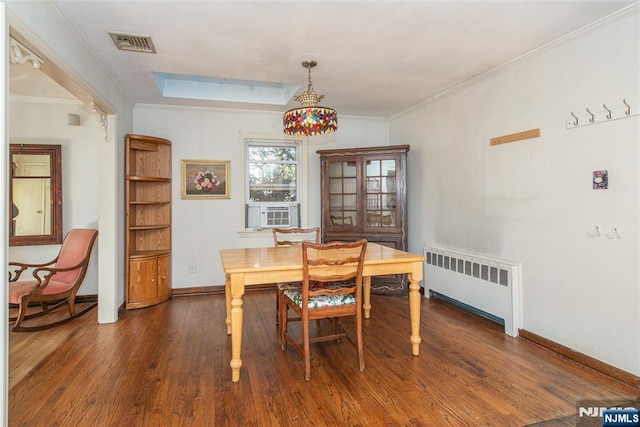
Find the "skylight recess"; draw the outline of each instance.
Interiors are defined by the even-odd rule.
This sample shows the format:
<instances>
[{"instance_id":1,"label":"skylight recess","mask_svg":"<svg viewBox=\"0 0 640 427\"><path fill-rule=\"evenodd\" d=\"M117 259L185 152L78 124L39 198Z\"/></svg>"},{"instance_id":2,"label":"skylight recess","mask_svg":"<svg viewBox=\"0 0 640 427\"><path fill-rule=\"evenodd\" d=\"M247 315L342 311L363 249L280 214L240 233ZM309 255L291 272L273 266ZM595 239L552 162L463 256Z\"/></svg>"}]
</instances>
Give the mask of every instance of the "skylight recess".
<instances>
[{"instance_id":1,"label":"skylight recess","mask_svg":"<svg viewBox=\"0 0 640 427\"><path fill-rule=\"evenodd\" d=\"M279 105L286 105L299 88L299 85L281 83L199 76L167 73L153 72L153 76L161 94L166 97L248 103Z\"/></svg>"}]
</instances>

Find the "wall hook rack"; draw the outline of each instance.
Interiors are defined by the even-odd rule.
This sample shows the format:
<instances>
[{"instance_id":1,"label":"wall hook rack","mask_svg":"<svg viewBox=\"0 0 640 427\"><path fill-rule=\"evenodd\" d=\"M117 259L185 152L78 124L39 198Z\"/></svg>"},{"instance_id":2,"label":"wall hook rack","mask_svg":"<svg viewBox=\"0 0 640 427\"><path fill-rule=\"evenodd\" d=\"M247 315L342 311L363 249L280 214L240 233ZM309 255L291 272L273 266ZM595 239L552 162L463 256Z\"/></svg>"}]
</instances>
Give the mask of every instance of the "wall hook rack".
<instances>
[{"instance_id":1,"label":"wall hook rack","mask_svg":"<svg viewBox=\"0 0 640 427\"><path fill-rule=\"evenodd\" d=\"M610 108L605 105L607 104L602 104L604 110L592 112L590 108L586 108L586 113L589 115L577 116L572 110L569 114L573 117L566 120L566 128L569 129L606 122L640 115L640 105L630 103L626 98L621 101L625 106L617 108Z\"/></svg>"}]
</instances>

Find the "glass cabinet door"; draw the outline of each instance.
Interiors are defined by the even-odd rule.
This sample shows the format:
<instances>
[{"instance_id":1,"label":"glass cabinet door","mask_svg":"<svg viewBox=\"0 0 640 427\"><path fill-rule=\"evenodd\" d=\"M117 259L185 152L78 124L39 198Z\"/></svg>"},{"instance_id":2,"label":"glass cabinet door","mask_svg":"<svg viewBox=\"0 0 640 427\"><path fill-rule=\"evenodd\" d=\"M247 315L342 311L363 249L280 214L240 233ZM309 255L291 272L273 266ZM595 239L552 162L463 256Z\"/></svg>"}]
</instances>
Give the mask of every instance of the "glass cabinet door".
<instances>
[{"instance_id":1,"label":"glass cabinet door","mask_svg":"<svg viewBox=\"0 0 640 427\"><path fill-rule=\"evenodd\" d=\"M358 227L357 204L357 163L354 161L333 161L329 163L329 224L333 227Z\"/></svg>"},{"instance_id":2,"label":"glass cabinet door","mask_svg":"<svg viewBox=\"0 0 640 427\"><path fill-rule=\"evenodd\" d=\"M353 241L366 238L369 243L402 250L407 250L406 174L408 145L363 147L317 150L321 163L321 206L322 242L343 241ZM408 291L407 275L391 274L371 277L371 287L372 293L392 295L405 295Z\"/></svg>"},{"instance_id":3,"label":"glass cabinet door","mask_svg":"<svg viewBox=\"0 0 640 427\"><path fill-rule=\"evenodd\" d=\"M396 167L396 159L377 159L370 159L366 161L366 196L365 219L367 228L395 228L399 226L398 216L396 206L397 196Z\"/></svg>"}]
</instances>

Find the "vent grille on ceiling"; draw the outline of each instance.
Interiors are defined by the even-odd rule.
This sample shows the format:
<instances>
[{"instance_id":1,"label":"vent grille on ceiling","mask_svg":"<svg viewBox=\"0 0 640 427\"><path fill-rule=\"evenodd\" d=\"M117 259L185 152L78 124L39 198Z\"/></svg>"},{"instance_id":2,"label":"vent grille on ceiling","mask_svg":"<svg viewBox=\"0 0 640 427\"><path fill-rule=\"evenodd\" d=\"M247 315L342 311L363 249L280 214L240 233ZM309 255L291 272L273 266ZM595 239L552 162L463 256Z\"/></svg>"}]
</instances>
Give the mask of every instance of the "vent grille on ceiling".
<instances>
[{"instance_id":1,"label":"vent grille on ceiling","mask_svg":"<svg viewBox=\"0 0 640 427\"><path fill-rule=\"evenodd\" d=\"M109 34L119 50L147 53L156 53L156 51L150 36L145 35L127 34L123 33L109 32Z\"/></svg>"}]
</instances>

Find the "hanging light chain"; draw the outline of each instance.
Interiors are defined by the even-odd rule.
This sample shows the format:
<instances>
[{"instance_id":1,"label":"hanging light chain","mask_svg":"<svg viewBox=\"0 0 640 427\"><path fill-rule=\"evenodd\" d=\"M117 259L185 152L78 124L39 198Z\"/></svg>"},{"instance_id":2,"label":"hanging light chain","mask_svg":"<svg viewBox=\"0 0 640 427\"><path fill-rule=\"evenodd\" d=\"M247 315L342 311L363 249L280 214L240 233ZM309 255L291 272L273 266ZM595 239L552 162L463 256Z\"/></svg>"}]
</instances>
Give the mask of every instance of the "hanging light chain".
<instances>
[{"instance_id":1,"label":"hanging light chain","mask_svg":"<svg viewBox=\"0 0 640 427\"><path fill-rule=\"evenodd\" d=\"M307 92L311 93L312 92L314 91L313 88L311 77L311 68L316 65L312 62L306 62L308 70L308 85Z\"/></svg>"}]
</instances>

